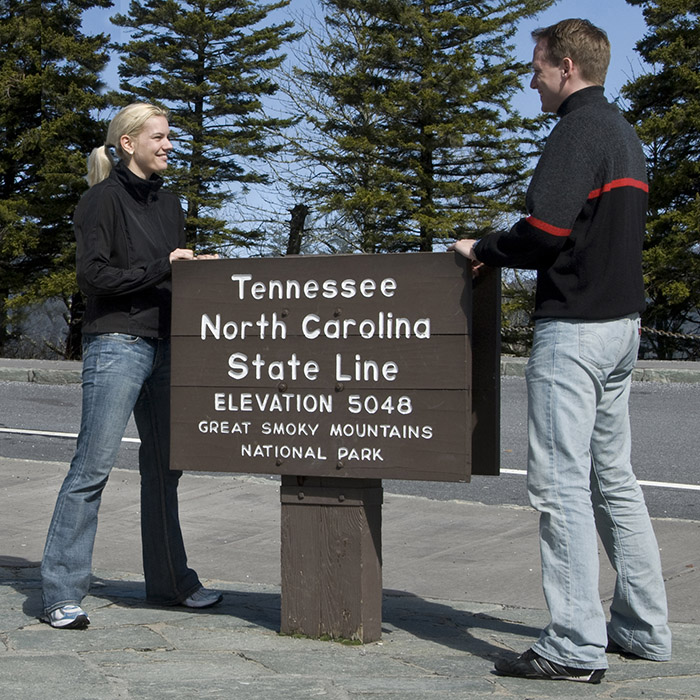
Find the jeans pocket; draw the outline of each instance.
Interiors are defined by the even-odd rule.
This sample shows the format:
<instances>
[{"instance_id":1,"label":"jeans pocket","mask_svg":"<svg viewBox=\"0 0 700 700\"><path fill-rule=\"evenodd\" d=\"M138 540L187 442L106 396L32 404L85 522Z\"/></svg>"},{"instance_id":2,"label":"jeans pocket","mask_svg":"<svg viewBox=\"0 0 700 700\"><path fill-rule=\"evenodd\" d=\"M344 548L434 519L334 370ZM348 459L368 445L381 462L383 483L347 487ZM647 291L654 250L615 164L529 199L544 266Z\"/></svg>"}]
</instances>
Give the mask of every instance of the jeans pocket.
<instances>
[{"instance_id":1,"label":"jeans pocket","mask_svg":"<svg viewBox=\"0 0 700 700\"><path fill-rule=\"evenodd\" d=\"M613 324L595 323L582 323L579 327L579 358L600 369L615 367L621 349L622 339L617 332L613 332Z\"/></svg>"}]
</instances>

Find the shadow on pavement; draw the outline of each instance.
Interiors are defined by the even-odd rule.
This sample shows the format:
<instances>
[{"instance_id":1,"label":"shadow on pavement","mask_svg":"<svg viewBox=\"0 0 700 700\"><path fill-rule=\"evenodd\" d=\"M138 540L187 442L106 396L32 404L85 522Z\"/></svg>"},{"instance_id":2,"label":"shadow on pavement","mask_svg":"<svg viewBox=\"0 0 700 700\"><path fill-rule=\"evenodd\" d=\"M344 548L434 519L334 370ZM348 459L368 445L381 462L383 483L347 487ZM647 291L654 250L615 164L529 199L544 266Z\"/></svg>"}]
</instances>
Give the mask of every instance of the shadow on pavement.
<instances>
[{"instance_id":1,"label":"shadow on pavement","mask_svg":"<svg viewBox=\"0 0 700 700\"><path fill-rule=\"evenodd\" d=\"M459 609L447 604L425 599L407 592L384 590L383 623L397 627L423 640L443 645L455 650L491 660L503 654L504 649L482 638L493 633L497 635L512 635L538 637L541 629L526 624L505 620L486 613Z\"/></svg>"}]
</instances>

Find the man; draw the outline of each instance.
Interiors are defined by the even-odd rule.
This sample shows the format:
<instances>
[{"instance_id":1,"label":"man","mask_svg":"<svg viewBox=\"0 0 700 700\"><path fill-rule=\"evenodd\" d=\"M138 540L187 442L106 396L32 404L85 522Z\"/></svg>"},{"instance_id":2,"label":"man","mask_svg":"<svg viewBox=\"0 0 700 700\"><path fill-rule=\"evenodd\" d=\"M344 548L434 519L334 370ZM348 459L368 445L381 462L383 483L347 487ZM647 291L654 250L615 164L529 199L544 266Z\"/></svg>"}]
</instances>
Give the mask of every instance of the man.
<instances>
[{"instance_id":1,"label":"man","mask_svg":"<svg viewBox=\"0 0 700 700\"><path fill-rule=\"evenodd\" d=\"M532 88L539 91L543 112L554 112L561 118L549 137L526 194L527 216L505 232L490 234L479 241L463 239L450 246L475 264L536 269L535 333L526 375L528 390L528 490L531 504L539 511L543 586L551 620L533 647L516 658L500 658L495 666L497 673L518 677L600 682L607 667L606 650L661 661L670 659L671 639L659 552L642 493L631 468L628 402L632 370L636 360L640 329L639 314L645 307L641 262L648 192L644 153L632 128L602 94L611 49L606 34L586 20L572 19L533 32L534 47ZM598 593L599 569L596 528L618 576L608 626Z\"/></svg>"}]
</instances>

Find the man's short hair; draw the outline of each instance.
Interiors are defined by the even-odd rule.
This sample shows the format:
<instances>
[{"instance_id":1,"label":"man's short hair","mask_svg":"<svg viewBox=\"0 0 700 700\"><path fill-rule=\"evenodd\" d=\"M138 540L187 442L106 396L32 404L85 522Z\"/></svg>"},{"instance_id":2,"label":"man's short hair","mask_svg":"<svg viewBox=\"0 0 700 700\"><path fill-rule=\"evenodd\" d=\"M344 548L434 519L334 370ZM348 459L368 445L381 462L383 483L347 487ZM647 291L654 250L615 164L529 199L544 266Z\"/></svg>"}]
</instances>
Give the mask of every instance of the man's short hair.
<instances>
[{"instance_id":1,"label":"man's short hair","mask_svg":"<svg viewBox=\"0 0 700 700\"><path fill-rule=\"evenodd\" d=\"M537 42L543 39L546 43L545 57L552 65L559 65L564 58L569 57L577 67L581 76L585 81L597 85L604 85L610 58L610 43L606 33L587 20L581 19L566 19L548 27L536 29L532 33L532 38Z\"/></svg>"}]
</instances>

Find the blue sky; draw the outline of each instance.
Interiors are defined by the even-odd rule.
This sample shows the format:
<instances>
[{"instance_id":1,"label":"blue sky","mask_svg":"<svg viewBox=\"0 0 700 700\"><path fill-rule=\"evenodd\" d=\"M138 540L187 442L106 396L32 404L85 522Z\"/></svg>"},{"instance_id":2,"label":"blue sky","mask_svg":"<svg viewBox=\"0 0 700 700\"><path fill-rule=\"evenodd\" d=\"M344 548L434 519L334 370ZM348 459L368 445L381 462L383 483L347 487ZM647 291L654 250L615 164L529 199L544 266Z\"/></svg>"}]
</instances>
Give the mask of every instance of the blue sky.
<instances>
[{"instance_id":1,"label":"blue sky","mask_svg":"<svg viewBox=\"0 0 700 700\"><path fill-rule=\"evenodd\" d=\"M615 98L624 83L643 69L633 45L645 34L645 25L640 7L629 6L625 0L560 0L553 7L539 15L536 19L523 22L516 38L516 51L520 60L529 61L532 55L532 41L529 33L537 27L549 25L568 17L580 17L588 19L607 32L612 45L612 58L606 85L608 98ZM122 30L113 26L109 21L109 16L117 12L127 13L130 0L114 0L114 8L107 10L100 8L86 12L86 30L91 33L100 31L112 33L114 38L119 41ZM540 104L537 94L526 86L523 92L514 102L514 106L527 116L534 116L539 112ZM282 12L300 14L315 4L312 0L291 0L290 6ZM117 87L117 61L113 60L105 76L106 81L112 86Z\"/></svg>"}]
</instances>

